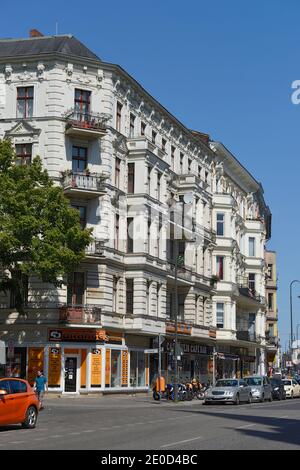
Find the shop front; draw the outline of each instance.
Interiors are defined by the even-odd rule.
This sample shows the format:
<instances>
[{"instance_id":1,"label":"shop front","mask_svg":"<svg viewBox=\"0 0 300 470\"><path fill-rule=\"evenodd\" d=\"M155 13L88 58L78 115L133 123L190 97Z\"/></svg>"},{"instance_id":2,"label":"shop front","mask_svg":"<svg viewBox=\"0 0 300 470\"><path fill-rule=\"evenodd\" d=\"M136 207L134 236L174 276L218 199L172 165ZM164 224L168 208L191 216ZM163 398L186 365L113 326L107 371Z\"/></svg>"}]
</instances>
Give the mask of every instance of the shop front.
<instances>
[{"instance_id":1,"label":"shop front","mask_svg":"<svg viewBox=\"0 0 300 470\"><path fill-rule=\"evenodd\" d=\"M195 378L202 383L206 383L210 380L211 382L213 373L212 362L213 347L208 345L184 341L179 341L180 360L178 360L178 378L179 382L185 383L190 381ZM167 339L162 346L162 375L164 376L167 383L174 383L175 373L174 350L174 341L171 339ZM154 364L154 375L158 373L157 364Z\"/></svg>"},{"instance_id":2,"label":"shop front","mask_svg":"<svg viewBox=\"0 0 300 470\"><path fill-rule=\"evenodd\" d=\"M150 339L131 336L126 337L123 332L89 328L47 328L38 332L39 341L32 341L32 337L28 334L24 335L26 341L9 351L6 347L6 365L1 368L1 376L19 377L26 379L33 385L38 370L43 370L48 382L49 392L67 394L80 394L100 392L139 390L148 390L149 384L149 356L144 351L149 348ZM21 333L16 331L14 341L16 345ZM11 331L10 338L14 337Z\"/></svg>"}]
</instances>

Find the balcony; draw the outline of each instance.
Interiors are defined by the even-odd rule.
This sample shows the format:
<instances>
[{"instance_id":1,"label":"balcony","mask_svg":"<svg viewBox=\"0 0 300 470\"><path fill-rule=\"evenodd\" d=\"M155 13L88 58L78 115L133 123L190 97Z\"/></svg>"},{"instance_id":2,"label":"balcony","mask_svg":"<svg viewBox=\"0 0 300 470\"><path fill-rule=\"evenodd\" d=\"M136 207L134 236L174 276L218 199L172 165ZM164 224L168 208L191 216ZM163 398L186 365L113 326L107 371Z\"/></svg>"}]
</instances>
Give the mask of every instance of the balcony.
<instances>
[{"instance_id":1,"label":"balcony","mask_svg":"<svg viewBox=\"0 0 300 470\"><path fill-rule=\"evenodd\" d=\"M94 239L88 246L87 248L86 246L85 252L87 256L103 256L104 254L104 243L102 240L98 240Z\"/></svg>"},{"instance_id":2,"label":"balcony","mask_svg":"<svg viewBox=\"0 0 300 470\"><path fill-rule=\"evenodd\" d=\"M96 198L103 195L106 191L104 187L104 181L108 178L103 175L98 174L94 173L74 173L71 171L62 172L62 177L61 184L64 191L65 195L88 199Z\"/></svg>"},{"instance_id":3,"label":"balcony","mask_svg":"<svg viewBox=\"0 0 300 470\"><path fill-rule=\"evenodd\" d=\"M258 338L256 334L248 331L249 330L239 330L236 332L236 336L237 340L239 340L251 342L258 342Z\"/></svg>"},{"instance_id":4,"label":"balcony","mask_svg":"<svg viewBox=\"0 0 300 470\"><path fill-rule=\"evenodd\" d=\"M279 347L279 338L275 336L270 335L268 331L267 331L265 335L266 337L267 345L278 347Z\"/></svg>"},{"instance_id":5,"label":"balcony","mask_svg":"<svg viewBox=\"0 0 300 470\"><path fill-rule=\"evenodd\" d=\"M107 133L106 126L106 122L108 119L108 117L103 115L93 113L89 114L82 113L71 110L65 117L66 121L66 125L65 132L68 136L81 137L89 139L94 139L103 137Z\"/></svg>"},{"instance_id":6,"label":"balcony","mask_svg":"<svg viewBox=\"0 0 300 470\"><path fill-rule=\"evenodd\" d=\"M133 155L143 153L147 151L150 152L155 155L161 159L165 159L166 153L163 149L160 149L157 145L150 141L147 137L143 136L138 136L140 137L130 137L127 142L129 152Z\"/></svg>"},{"instance_id":7,"label":"balcony","mask_svg":"<svg viewBox=\"0 0 300 470\"><path fill-rule=\"evenodd\" d=\"M66 324L97 324L97 325L101 324L101 308L96 306L88 305L81 306L73 305L65 305L59 307L59 323Z\"/></svg>"}]
</instances>

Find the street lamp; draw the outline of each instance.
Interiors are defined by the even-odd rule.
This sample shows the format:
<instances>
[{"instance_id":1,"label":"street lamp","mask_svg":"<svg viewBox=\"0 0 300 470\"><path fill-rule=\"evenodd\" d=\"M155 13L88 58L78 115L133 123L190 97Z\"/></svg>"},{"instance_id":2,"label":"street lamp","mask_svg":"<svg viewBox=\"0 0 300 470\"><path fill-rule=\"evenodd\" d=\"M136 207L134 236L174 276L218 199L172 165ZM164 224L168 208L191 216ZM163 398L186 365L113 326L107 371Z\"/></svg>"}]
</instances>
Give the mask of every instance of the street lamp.
<instances>
[{"instance_id":1,"label":"street lamp","mask_svg":"<svg viewBox=\"0 0 300 470\"><path fill-rule=\"evenodd\" d=\"M291 336L291 351L292 353L293 337L293 321L292 314L293 316L292 305L292 288L293 284L297 282L300 283L300 281L298 280L292 280L290 284L290 318Z\"/></svg>"},{"instance_id":2,"label":"street lamp","mask_svg":"<svg viewBox=\"0 0 300 470\"><path fill-rule=\"evenodd\" d=\"M178 400L178 339L178 268L183 264L183 260L179 256L179 239L175 237L174 242L175 259L174 276L174 280L175 284L174 288L175 300L175 307L174 311L175 321L175 330L174 351L175 355L174 366L175 370L174 385L174 401L177 402ZM183 196L184 204L189 205L193 203L194 198L192 193L188 193ZM188 231L194 236L194 231L190 230L185 227L184 232Z\"/></svg>"}]
</instances>

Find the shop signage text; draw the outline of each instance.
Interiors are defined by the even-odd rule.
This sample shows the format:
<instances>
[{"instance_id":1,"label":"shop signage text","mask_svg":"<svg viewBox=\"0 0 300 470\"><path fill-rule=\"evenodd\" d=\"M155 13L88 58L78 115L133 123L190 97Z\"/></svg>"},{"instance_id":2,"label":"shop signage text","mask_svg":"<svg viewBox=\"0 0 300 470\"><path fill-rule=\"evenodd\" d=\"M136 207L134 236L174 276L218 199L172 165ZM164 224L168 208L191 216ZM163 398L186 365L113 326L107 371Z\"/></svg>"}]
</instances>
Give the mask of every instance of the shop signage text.
<instances>
[{"instance_id":1,"label":"shop signage text","mask_svg":"<svg viewBox=\"0 0 300 470\"><path fill-rule=\"evenodd\" d=\"M58 342L102 342L116 344L122 344L123 335L121 333L109 332L105 330L79 329L78 330L72 329L49 329L49 341Z\"/></svg>"},{"instance_id":2,"label":"shop signage text","mask_svg":"<svg viewBox=\"0 0 300 470\"><path fill-rule=\"evenodd\" d=\"M183 353L198 354L211 354L210 348L205 345L195 344L184 343L180 342L180 346L183 351ZM171 342L167 342L167 351L169 352L173 351L175 345Z\"/></svg>"}]
</instances>

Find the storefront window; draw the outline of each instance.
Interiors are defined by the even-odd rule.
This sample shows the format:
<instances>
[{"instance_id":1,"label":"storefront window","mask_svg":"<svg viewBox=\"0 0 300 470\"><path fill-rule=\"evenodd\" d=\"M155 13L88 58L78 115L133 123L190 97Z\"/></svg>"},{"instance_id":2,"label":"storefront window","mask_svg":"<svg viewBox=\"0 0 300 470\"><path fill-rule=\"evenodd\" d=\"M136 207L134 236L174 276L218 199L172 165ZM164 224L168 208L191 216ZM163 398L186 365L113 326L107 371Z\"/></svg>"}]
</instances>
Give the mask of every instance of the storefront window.
<instances>
[{"instance_id":1,"label":"storefront window","mask_svg":"<svg viewBox=\"0 0 300 470\"><path fill-rule=\"evenodd\" d=\"M111 353L111 387L121 387L121 351L119 350L112 350Z\"/></svg>"},{"instance_id":2,"label":"storefront window","mask_svg":"<svg viewBox=\"0 0 300 470\"><path fill-rule=\"evenodd\" d=\"M26 348L15 348L14 351L14 355L11 359L7 359L5 370L5 375L8 377L17 377L25 379L26 377Z\"/></svg>"},{"instance_id":3,"label":"storefront window","mask_svg":"<svg viewBox=\"0 0 300 470\"><path fill-rule=\"evenodd\" d=\"M146 373L145 370L145 355L143 351L131 351L130 354L130 386L133 387L140 387L145 386Z\"/></svg>"}]
</instances>

